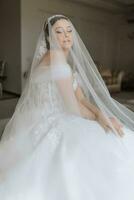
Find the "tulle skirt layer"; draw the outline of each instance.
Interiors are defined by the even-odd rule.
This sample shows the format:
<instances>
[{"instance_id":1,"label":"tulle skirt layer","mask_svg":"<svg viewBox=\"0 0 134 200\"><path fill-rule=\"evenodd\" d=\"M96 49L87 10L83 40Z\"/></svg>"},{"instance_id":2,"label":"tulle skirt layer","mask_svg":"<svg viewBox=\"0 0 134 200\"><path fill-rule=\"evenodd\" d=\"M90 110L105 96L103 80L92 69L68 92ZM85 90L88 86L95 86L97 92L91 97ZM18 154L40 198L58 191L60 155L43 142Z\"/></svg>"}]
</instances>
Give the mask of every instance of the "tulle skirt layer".
<instances>
[{"instance_id":1,"label":"tulle skirt layer","mask_svg":"<svg viewBox=\"0 0 134 200\"><path fill-rule=\"evenodd\" d=\"M51 128L37 144L33 151L27 152L27 156L11 168L0 174L0 199L5 200L81 200L133 200L134 198L134 133L125 127L124 128L125 136L122 138L116 136L111 132L106 134L101 126L97 122L74 116L66 117L64 116L56 122L56 126ZM9 156L3 153L3 158ZM24 147L24 151L26 154L25 145Z\"/></svg>"}]
</instances>

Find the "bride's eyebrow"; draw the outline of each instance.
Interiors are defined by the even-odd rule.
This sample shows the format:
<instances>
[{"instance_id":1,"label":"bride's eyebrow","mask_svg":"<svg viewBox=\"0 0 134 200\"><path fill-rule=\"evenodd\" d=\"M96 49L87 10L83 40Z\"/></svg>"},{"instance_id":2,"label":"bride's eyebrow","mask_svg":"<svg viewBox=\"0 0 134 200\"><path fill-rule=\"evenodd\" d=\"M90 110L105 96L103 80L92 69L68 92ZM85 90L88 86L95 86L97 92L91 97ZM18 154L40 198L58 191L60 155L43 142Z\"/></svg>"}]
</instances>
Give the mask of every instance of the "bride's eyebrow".
<instances>
[{"instance_id":1,"label":"bride's eyebrow","mask_svg":"<svg viewBox=\"0 0 134 200\"><path fill-rule=\"evenodd\" d=\"M56 27L55 30L59 28L64 28L62 27ZM67 28L71 28L70 24L68 27L67 25Z\"/></svg>"},{"instance_id":2,"label":"bride's eyebrow","mask_svg":"<svg viewBox=\"0 0 134 200\"><path fill-rule=\"evenodd\" d=\"M64 28L62 27L56 27L55 30L59 28Z\"/></svg>"}]
</instances>

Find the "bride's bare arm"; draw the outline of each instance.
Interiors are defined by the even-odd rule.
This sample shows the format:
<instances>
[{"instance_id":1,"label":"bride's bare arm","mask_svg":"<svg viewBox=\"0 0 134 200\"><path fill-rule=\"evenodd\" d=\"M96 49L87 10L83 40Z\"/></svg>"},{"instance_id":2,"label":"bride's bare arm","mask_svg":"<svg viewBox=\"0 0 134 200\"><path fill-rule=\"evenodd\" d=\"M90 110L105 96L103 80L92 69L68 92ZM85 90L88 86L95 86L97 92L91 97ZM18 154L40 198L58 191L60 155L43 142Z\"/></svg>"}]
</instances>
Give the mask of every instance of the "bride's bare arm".
<instances>
[{"instance_id":1,"label":"bride's bare arm","mask_svg":"<svg viewBox=\"0 0 134 200\"><path fill-rule=\"evenodd\" d=\"M94 120L98 121L101 126L107 131L111 128L108 122L107 117L104 116L104 115L99 108L98 108L89 101L85 96L80 86L78 86L76 90L75 94L77 98L80 103L81 104L86 108L88 108L91 113L94 114ZM122 125L116 118L112 117L110 118L109 118L112 124L120 136L123 136L124 134L122 130Z\"/></svg>"},{"instance_id":2,"label":"bride's bare arm","mask_svg":"<svg viewBox=\"0 0 134 200\"><path fill-rule=\"evenodd\" d=\"M75 92L75 94L79 102L88 109L89 109L89 111L93 113L96 117L98 116L100 111L99 108L98 108L89 102L89 101L85 96L83 92L83 91L80 86L78 86Z\"/></svg>"},{"instance_id":3,"label":"bride's bare arm","mask_svg":"<svg viewBox=\"0 0 134 200\"><path fill-rule=\"evenodd\" d=\"M79 106L81 115L82 115L82 117L92 120L95 120L96 118L94 113L92 112L85 106L79 101L78 102Z\"/></svg>"},{"instance_id":4,"label":"bride's bare arm","mask_svg":"<svg viewBox=\"0 0 134 200\"><path fill-rule=\"evenodd\" d=\"M86 106L85 102L84 104L84 98L86 101L86 98L81 88L79 87L81 86L77 86L77 88L75 92L75 95L79 104L81 113L82 113L82 115L89 119L95 120L96 118L96 114L92 108L91 110L89 106Z\"/></svg>"}]
</instances>

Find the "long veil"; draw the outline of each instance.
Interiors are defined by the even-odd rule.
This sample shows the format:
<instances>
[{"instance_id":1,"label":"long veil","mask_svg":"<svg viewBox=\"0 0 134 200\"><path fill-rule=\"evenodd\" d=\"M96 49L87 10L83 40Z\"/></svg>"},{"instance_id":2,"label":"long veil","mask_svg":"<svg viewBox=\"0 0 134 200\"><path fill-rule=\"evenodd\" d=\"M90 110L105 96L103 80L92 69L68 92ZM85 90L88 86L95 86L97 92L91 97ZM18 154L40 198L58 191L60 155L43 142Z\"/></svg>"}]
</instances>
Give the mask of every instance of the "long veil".
<instances>
[{"instance_id":1,"label":"long veil","mask_svg":"<svg viewBox=\"0 0 134 200\"><path fill-rule=\"evenodd\" d=\"M41 116L40 111L33 120L34 111L37 110L39 105L41 105L41 98L40 94L36 94L35 88L33 86L34 78L36 77L36 73L38 66L43 65L45 70L45 65L42 61L49 49L50 60L49 64L49 70L50 72L47 78L53 82L53 84L57 89L57 97L63 108L64 113L74 115L81 117L81 113L72 88L71 82L72 72L76 72L78 79L80 85L84 92L84 94L88 100L98 108L107 118L108 122L116 134L116 131L108 117L114 117L121 121L123 125L134 131L134 113L123 105L118 102L111 97L109 92L98 70L87 49L79 35L76 29L70 20L66 16L62 15L55 15L48 18L43 26L38 39L36 48L28 79L24 89L20 98L18 102L14 113L12 117L9 121L5 128L2 138L3 141L13 137L15 135L22 135L19 133L23 133L23 130L27 128L30 129L34 123L39 121ZM73 44L69 51L69 55L66 57L64 52L57 38L57 34L53 28L52 19L56 19L63 19L67 20L71 28L73 40ZM47 37L45 31L47 28Z\"/></svg>"}]
</instances>

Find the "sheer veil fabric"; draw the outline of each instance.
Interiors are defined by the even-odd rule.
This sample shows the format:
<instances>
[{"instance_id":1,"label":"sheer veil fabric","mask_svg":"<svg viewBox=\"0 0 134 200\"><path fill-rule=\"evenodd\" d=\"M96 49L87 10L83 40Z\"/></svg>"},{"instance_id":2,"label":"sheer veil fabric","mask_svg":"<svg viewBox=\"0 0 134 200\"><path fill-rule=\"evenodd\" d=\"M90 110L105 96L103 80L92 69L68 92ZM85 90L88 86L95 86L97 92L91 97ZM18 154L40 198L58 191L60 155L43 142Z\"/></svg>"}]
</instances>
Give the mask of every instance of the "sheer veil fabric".
<instances>
[{"instance_id":1,"label":"sheer veil fabric","mask_svg":"<svg viewBox=\"0 0 134 200\"><path fill-rule=\"evenodd\" d=\"M121 121L124 125L128 127L129 129L134 130L134 113L123 105L118 102L110 96L109 92L100 74L87 49L74 26L71 21L67 18L68 22L71 27L73 38L73 44L69 51L69 55L65 56L63 49L61 47L57 38L57 33L55 32L51 23L51 20L56 17L66 17L63 15L55 15L48 18L40 33L37 44L31 68L27 82L24 90L19 100L14 114L8 124L4 133L5 137L10 132L11 136L11 131L8 131L12 126L14 119L20 111L23 112L23 110L27 109L26 106L30 106L30 110L33 110L31 106L24 103L30 101L32 90L32 81L36 73L38 66L43 65L41 61L47 51L47 46L44 31L45 26L48 26L48 30L49 50L50 57L49 68L51 72L47 78L49 78L57 88L59 92L57 97L59 99L65 110L65 112L81 116L80 111L70 84L70 79L72 74L69 72L75 71L80 82L82 88L87 99L100 109L107 118L108 122L112 129L116 135L116 131L112 125L108 117L114 117ZM44 62L43 64L44 68L45 66ZM63 86L66 85L66 87ZM40 99L37 100L40 101Z\"/></svg>"},{"instance_id":2,"label":"sheer veil fabric","mask_svg":"<svg viewBox=\"0 0 134 200\"><path fill-rule=\"evenodd\" d=\"M96 66L75 27L69 19L63 15L55 15L48 18L43 26L39 36L29 75L24 89L18 102L14 113L4 130L0 144L0 199L7 200L20 200L24 199L29 200L83 200L105 200L109 198L109 200L132 200L134 196L133 190L134 178L134 174L132 169L134 165L134 159L131 157L134 152L134 113L123 105L112 98ZM83 118L80 108L73 89L73 74L75 72L77 81L81 87L86 98L103 113L111 129L110 134L104 134L105 132L95 121L91 121ZM127 130L131 139L126 139L126 143L120 138L109 117L113 117L123 124L127 136ZM57 31L53 23L53 19L57 18L61 19L67 22L67 28L66 32L59 26ZM64 34L68 35L61 45L60 37ZM65 52L66 47L70 48L68 53ZM101 181L96 185L95 179ZM122 187L126 191L122 194ZM80 170L75 169L76 165ZM120 166L115 169L114 166ZM64 181L65 176L66 182Z\"/></svg>"}]
</instances>

